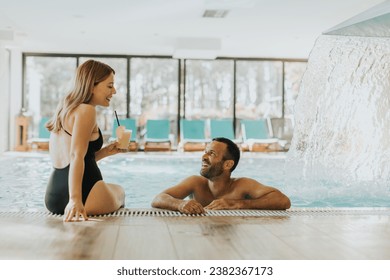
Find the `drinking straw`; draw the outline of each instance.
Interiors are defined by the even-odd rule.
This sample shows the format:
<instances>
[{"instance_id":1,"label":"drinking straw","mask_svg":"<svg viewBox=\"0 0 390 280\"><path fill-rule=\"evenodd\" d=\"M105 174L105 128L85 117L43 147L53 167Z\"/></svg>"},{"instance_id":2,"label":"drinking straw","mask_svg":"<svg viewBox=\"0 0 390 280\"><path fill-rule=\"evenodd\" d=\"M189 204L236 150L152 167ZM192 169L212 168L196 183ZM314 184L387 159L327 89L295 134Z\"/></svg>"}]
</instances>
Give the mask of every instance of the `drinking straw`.
<instances>
[{"instance_id":1,"label":"drinking straw","mask_svg":"<svg viewBox=\"0 0 390 280\"><path fill-rule=\"evenodd\" d=\"M118 126L120 126L120 123L118 118L117 113L118 112L114 111L116 118Z\"/></svg>"}]
</instances>

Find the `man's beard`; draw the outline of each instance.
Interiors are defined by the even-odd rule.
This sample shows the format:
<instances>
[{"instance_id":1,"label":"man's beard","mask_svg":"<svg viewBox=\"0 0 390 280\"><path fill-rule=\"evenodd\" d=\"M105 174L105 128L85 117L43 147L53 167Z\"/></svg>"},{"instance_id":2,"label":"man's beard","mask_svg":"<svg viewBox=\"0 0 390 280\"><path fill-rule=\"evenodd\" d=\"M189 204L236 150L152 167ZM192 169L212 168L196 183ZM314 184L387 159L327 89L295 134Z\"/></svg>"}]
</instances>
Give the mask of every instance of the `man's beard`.
<instances>
[{"instance_id":1,"label":"man's beard","mask_svg":"<svg viewBox=\"0 0 390 280\"><path fill-rule=\"evenodd\" d=\"M223 163L222 161L218 163L217 163L206 168L201 168L200 173L202 176L208 179L211 179L220 175L223 173Z\"/></svg>"}]
</instances>

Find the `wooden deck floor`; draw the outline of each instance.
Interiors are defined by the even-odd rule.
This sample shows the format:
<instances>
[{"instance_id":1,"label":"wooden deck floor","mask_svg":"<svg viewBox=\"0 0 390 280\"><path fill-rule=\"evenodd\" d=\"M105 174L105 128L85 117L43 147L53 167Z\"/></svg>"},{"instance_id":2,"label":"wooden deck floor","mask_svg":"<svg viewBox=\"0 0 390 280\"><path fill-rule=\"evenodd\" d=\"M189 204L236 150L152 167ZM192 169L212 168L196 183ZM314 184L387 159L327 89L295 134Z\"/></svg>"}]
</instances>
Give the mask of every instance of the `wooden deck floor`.
<instances>
[{"instance_id":1,"label":"wooden deck floor","mask_svg":"<svg viewBox=\"0 0 390 280\"><path fill-rule=\"evenodd\" d=\"M36 259L40 260L57 259L65 260L69 259L76 260L84 259L99 260L135 259L139 260L162 259L178 259L189 260L208 259L212 260L219 259L316 260L390 260L390 209L357 211L353 210L339 211L257 211L245 216L225 214L221 215L193 216L180 216L168 215L152 209L146 210L129 209L129 211L103 217L93 217L89 222L63 223L61 216L54 216L44 212L30 213L0 213L0 259Z\"/></svg>"}]
</instances>

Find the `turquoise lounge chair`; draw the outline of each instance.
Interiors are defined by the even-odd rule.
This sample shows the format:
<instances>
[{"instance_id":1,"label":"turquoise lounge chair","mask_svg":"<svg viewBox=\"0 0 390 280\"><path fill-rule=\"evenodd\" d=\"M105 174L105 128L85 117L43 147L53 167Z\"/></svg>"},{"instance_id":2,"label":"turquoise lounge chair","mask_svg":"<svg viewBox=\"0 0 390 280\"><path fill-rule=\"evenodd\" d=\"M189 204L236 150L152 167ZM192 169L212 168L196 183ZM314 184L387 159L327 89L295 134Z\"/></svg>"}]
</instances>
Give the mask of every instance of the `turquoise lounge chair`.
<instances>
[{"instance_id":1,"label":"turquoise lounge chair","mask_svg":"<svg viewBox=\"0 0 390 280\"><path fill-rule=\"evenodd\" d=\"M278 148L273 144L278 144L278 138L271 138L268 127L267 120L265 119L259 119L257 120L241 120L241 129L243 140L242 146L244 150L248 149L250 151L263 151L274 150Z\"/></svg>"},{"instance_id":2,"label":"turquoise lounge chair","mask_svg":"<svg viewBox=\"0 0 390 280\"><path fill-rule=\"evenodd\" d=\"M49 118L47 117L42 117L39 124L39 129L38 138L45 139L49 139L50 137L50 133L46 127L45 125L49 120Z\"/></svg>"},{"instance_id":3,"label":"turquoise lounge chair","mask_svg":"<svg viewBox=\"0 0 390 280\"><path fill-rule=\"evenodd\" d=\"M123 119L119 119L120 125L122 125L126 127L126 129L128 129L132 130L132 132L130 140L130 144L129 149L134 151L138 149L138 145L137 132L136 120L131 118L127 118ZM115 141L117 137L116 132L116 130L118 126L117 119L113 120L112 131L112 135L109 139L109 142Z\"/></svg>"},{"instance_id":4,"label":"turquoise lounge chair","mask_svg":"<svg viewBox=\"0 0 390 280\"><path fill-rule=\"evenodd\" d=\"M206 143L210 142L210 139L206 138L205 133L205 120L191 120L181 119L180 122L180 142L179 147L186 151L199 151L205 149Z\"/></svg>"},{"instance_id":5,"label":"turquoise lounge chair","mask_svg":"<svg viewBox=\"0 0 390 280\"><path fill-rule=\"evenodd\" d=\"M170 124L168 119L163 119L159 120L147 120L146 127L145 142L144 151L162 151L171 150L171 141L169 137L170 131Z\"/></svg>"},{"instance_id":6,"label":"turquoise lounge chair","mask_svg":"<svg viewBox=\"0 0 390 280\"><path fill-rule=\"evenodd\" d=\"M39 150L47 150L49 149L49 145L50 133L47 129L45 125L49 121L49 117L41 117L38 127L38 137L28 139L28 144L31 148Z\"/></svg>"},{"instance_id":7,"label":"turquoise lounge chair","mask_svg":"<svg viewBox=\"0 0 390 280\"><path fill-rule=\"evenodd\" d=\"M233 122L231 119L221 119L217 120L215 119L211 119L210 122L210 137L211 139L219 137L222 137L227 138L231 140L236 143L240 143L241 141L240 139L236 139L234 131Z\"/></svg>"}]
</instances>

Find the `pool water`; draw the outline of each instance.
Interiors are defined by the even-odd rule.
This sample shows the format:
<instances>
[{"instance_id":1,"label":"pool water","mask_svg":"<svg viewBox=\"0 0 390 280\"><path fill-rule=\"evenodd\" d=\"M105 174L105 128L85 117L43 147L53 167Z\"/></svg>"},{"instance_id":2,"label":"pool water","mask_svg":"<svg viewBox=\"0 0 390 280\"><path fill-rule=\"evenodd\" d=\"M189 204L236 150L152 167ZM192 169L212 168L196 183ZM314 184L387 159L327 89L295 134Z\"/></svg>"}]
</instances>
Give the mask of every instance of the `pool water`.
<instances>
[{"instance_id":1,"label":"pool water","mask_svg":"<svg viewBox=\"0 0 390 280\"><path fill-rule=\"evenodd\" d=\"M125 188L126 198L126 208L149 208L153 197L163 190L176 184L188 176L198 174L201 166L201 154L183 155L179 153L175 154L148 155L142 154L134 154L118 155L101 160L99 164L103 177L106 182L118 184ZM285 156L247 156L243 155L237 168L233 173L233 177L248 177L253 178L266 185L275 186L291 198L292 207L390 207L390 195L384 196L380 194L376 196L371 192L364 193L365 187L360 188L361 193L349 191L347 187L340 187L328 181L329 187L323 188L308 187L302 184L302 188L289 188L285 181L289 180L284 171ZM31 154L23 153L5 153L0 159L0 211L32 211L45 209L44 199L46 184L52 168L49 155L36 153Z\"/></svg>"},{"instance_id":2,"label":"pool water","mask_svg":"<svg viewBox=\"0 0 390 280\"><path fill-rule=\"evenodd\" d=\"M106 181L119 184L125 188L126 196L126 207L150 207L150 203L154 196L169 187L173 186L189 176L199 174L201 165L200 154L199 157L185 157L173 156L175 157L139 158L126 157L118 158L109 158L100 164L101 171ZM242 159L242 161L234 172L235 176L244 176L253 177L253 174L265 184L277 185L281 185L283 180L283 161L277 160L270 160L269 167L259 166L260 162L253 159ZM262 166L267 162L262 161ZM272 167L275 171L271 172Z\"/></svg>"}]
</instances>

